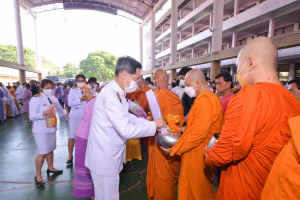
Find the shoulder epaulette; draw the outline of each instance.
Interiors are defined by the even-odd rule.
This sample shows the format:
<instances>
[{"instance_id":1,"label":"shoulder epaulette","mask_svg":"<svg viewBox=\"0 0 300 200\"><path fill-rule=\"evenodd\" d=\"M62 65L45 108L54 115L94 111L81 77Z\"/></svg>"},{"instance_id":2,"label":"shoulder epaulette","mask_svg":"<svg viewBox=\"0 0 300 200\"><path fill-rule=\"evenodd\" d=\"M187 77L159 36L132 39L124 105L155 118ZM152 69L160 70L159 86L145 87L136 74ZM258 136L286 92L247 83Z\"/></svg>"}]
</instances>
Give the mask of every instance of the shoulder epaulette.
<instances>
[{"instance_id":1,"label":"shoulder epaulette","mask_svg":"<svg viewBox=\"0 0 300 200\"><path fill-rule=\"evenodd\" d=\"M35 95L34 96L34 97L38 97L42 95L39 93Z\"/></svg>"},{"instance_id":2,"label":"shoulder epaulette","mask_svg":"<svg viewBox=\"0 0 300 200\"><path fill-rule=\"evenodd\" d=\"M74 89L75 89L79 86L75 86L73 87L71 88Z\"/></svg>"}]
</instances>

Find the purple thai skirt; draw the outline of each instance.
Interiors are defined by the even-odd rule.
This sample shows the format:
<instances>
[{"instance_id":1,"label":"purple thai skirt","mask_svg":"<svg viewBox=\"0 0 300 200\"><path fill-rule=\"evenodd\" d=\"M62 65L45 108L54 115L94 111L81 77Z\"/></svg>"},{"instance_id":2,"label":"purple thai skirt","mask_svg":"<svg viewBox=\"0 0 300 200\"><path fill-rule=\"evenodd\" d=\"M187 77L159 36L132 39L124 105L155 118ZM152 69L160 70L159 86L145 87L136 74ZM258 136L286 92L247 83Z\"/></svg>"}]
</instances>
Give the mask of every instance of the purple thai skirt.
<instances>
[{"instance_id":1,"label":"purple thai skirt","mask_svg":"<svg viewBox=\"0 0 300 200\"><path fill-rule=\"evenodd\" d=\"M91 174L89 169L85 167L84 162L85 164L85 157L87 145L87 140L76 136L75 139L75 169L74 173L73 190L73 196L77 198L82 198L94 196L94 188L92 179Z\"/></svg>"}]
</instances>

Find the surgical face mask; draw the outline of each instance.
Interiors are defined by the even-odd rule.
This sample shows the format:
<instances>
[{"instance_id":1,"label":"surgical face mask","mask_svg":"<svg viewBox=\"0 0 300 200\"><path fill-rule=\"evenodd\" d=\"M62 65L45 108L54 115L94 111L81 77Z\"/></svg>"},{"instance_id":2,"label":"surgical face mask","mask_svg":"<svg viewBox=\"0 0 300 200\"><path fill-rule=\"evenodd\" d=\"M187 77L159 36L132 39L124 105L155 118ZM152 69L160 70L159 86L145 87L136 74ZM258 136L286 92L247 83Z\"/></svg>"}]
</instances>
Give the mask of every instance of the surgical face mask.
<instances>
[{"instance_id":1,"label":"surgical face mask","mask_svg":"<svg viewBox=\"0 0 300 200\"><path fill-rule=\"evenodd\" d=\"M196 93L194 88L192 87L185 86L185 88L184 89L187 95L192 98L192 97L196 97Z\"/></svg>"},{"instance_id":2,"label":"surgical face mask","mask_svg":"<svg viewBox=\"0 0 300 200\"><path fill-rule=\"evenodd\" d=\"M245 80L244 79L249 73L250 71L247 72L244 76L243 78L240 74L240 73L245 66L247 62L247 60L241 69L240 72L237 73L236 78L237 78L239 82L241 87L242 87L247 84ZM255 63L254 61L254 65L255 67Z\"/></svg>"},{"instance_id":3,"label":"surgical face mask","mask_svg":"<svg viewBox=\"0 0 300 200\"><path fill-rule=\"evenodd\" d=\"M128 87L126 86L125 81L124 79L125 91L125 93L131 93L139 89L139 88L136 81L129 80L132 82L130 82L130 86Z\"/></svg>"},{"instance_id":4,"label":"surgical face mask","mask_svg":"<svg viewBox=\"0 0 300 200\"><path fill-rule=\"evenodd\" d=\"M84 87L84 83L77 83L77 85L79 88L83 88Z\"/></svg>"},{"instance_id":5,"label":"surgical face mask","mask_svg":"<svg viewBox=\"0 0 300 200\"><path fill-rule=\"evenodd\" d=\"M66 89L70 89L69 85L67 88L66 86Z\"/></svg>"},{"instance_id":6,"label":"surgical face mask","mask_svg":"<svg viewBox=\"0 0 300 200\"><path fill-rule=\"evenodd\" d=\"M54 90L52 89L43 89L43 93L47 95L48 96L52 94Z\"/></svg>"},{"instance_id":7,"label":"surgical face mask","mask_svg":"<svg viewBox=\"0 0 300 200\"><path fill-rule=\"evenodd\" d=\"M180 83L183 88L185 85L185 84L184 80L180 80Z\"/></svg>"}]
</instances>

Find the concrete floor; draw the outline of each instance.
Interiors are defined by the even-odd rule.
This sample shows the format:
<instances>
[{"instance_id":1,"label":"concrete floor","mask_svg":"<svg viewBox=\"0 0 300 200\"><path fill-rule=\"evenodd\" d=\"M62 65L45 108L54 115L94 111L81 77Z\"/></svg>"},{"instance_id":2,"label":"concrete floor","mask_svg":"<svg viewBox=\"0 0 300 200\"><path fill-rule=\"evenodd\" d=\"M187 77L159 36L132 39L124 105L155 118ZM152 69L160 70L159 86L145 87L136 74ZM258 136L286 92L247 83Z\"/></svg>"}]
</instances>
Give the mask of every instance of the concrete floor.
<instances>
[{"instance_id":1,"label":"concrete floor","mask_svg":"<svg viewBox=\"0 0 300 200\"><path fill-rule=\"evenodd\" d=\"M57 147L54 153L54 167L58 169L63 169L64 173L60 175L47 177L46 171L47 169L47 165L45 161L42 171L43 178L46 183L45 187L36 187L34 182L35 172L35 159L38 153L32 131L32 123L24 123L25 119L24 114L15 118L8 119L0 125L0 200L11 200L15 199L20 200L67 200L78 199L72 196L72 185L74 165L68 166L65 163L68 156L67 144L68 138L68 123L62 120L58 120L57 142ZM120 200L147 200L146 183L146 171L148 159L143 159L142 161L134 160L133 163L134 169L131 171L131 164L127 163L121 175L120 182Z\"/></svg>"}]
</instances>

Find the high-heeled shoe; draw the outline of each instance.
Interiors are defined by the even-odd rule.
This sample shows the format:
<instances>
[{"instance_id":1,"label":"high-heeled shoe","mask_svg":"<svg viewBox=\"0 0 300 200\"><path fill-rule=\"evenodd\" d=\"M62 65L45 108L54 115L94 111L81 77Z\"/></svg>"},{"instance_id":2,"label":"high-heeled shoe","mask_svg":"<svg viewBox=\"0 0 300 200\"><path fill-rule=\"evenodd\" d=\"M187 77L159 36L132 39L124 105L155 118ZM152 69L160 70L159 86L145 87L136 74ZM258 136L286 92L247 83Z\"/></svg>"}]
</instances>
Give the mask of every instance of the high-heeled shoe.
<instances>
[{"instance_id":1,"label":"high-heeled shoe","mask_svg":"<svg viewBox=\"0 0 300 200\"><path fill-rule=\"evenodd\" d=\"M71 160L67 160L66 163L67 164L72 164L73 162L73 156Z\"/></svg>"},{"instance_id":2,"label":"high-heeled shoe","mask_svg":"<svg viewBox=\"0 0 300 200\"><path fill-rule=\"evenodd\" d=\"M47 172L46 170L48 177L50 173L57 174L62 174L63 172L63 170L52 171L48 169L47 168Z\"/></svg>"},{"instance_id":3,"label":"high-heeled shoe","mask_svg":"<svg viewBox=\"0 0 300 200\"><path fill-rule=\"evenodd\" d=\"M43 181L37 181L35 176L35 184L39 186L44 186L45 182Z\"/></svg>"}]
</instances>

